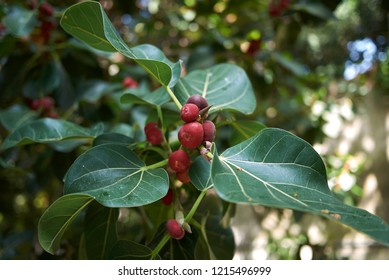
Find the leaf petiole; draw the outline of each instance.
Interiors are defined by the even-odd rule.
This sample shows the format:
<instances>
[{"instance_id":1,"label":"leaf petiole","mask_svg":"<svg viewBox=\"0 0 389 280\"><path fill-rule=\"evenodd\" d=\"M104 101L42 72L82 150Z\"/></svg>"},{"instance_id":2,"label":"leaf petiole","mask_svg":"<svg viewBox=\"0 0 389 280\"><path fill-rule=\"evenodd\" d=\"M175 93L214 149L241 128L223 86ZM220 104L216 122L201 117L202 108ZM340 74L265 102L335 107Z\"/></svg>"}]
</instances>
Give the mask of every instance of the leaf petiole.
<instances>
[{"instance_id":1,"label":"leaf petiole","mask_svg":"<svg viewBox=\"0 0 389 280\"><path fill-rule=\"evenodd\" d=\"M168 159L164 159L166 160L163 160L154 164L146 166L141 167L140 170L143 171L147 170L154 169L158 168L163 167L168 164Z\"/></svg>"},{"instance_id":2,"label":"leaf petiole","mask_svg":"<svg viewBox=\"0 0 389 280\"><path fill-rule=\"evenodd\" d=\"M203 190L205 191L202 191L196 200L187 216L186 216L184 221L188 223L190 222L193 216L196 212L202 200L205 196L207 192L207 190Z\"/></svg>"},{"instance_id":3,"label":"leaf petiole","mask_svg":"<svg viewBox=\"0 0 389 280\"><path fill-rule=\"evenodd\" d=\"M182 106L180 102L177 98L174 93L170 88L169 86L165 86L165 88L168 93L172 99L174 103L175 103L179 110L181 110Z\"/></svg>"},{"instance_id":4,"label":"leaf petiole","mask_svg":"<svg viewBox=\"0 0 389 280\"><path fill-rule=\"evenodd\" d=\"M151 254L152 258L152 259L156 259L155 258L159 253L159 252L165 245L170 239L170 235L167 233L166 233L158 244L154 249Z\"/></svg>"}]
</instances>

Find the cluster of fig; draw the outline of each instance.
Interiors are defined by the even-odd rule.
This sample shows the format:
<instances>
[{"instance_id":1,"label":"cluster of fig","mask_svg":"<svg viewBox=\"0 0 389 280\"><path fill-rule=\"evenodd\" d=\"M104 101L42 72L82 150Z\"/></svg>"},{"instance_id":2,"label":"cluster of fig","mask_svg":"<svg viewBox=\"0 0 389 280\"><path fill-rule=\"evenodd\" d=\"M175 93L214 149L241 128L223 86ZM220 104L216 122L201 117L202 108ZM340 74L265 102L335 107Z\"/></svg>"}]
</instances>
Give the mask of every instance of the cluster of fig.
<instances>
[{"instance_id":1,"label":"cluster of fig","mask_svg":"<svg viewBox=\"0 0 389 280\"><path fill-rule=\"evenodd\" d=\"M31 99L26 99L26 102L29 107L33 110L39 112L42 117L56 118L60 117L59 116L55 107L55 101L52 97L48 96L43 97L38 99L34 99L30 100Z\"/></svg>"},{"instance_id":2,"label":"cluster of fig","mask_svg":"<svg viewBox=\"0 0 389 280\"><path fill-rule=\"evenodd\" d=\"M196 94L189 97L186 103L182 106L180 114L181 119L185 122L179 130L178 133L178 139L183 149L175 150L169 157L169 166L176 174L176 178L183 183L189 183L190 179L188 173L191 162L189 155L185 150L198 149L206 158L206 155L209 151L214 140L216 129L214 124L211 120L207 120L208 112L210 108L206 99L200 95Z\"/></svg>"},{"instance_id":3,"label":"cluster of fig","mask_svg":"<svg viewBox=\"0 0 389 280\"><path fill-rule=\"evenodd\" d=\"M38 10L38 17L40 24L40 34L39 34L42 39L44 43L48 42L51 36L52 31L57 27L57 23L55 19L54 18L54 7L50 4L48 2L44 2L40 3L36 0L30 0L27 4L29 8L33 10L36 9Z\"/></svg>"},{"instance_id":4,"label":"cluster of fig","mask_svg":"<svg viewBox=\"0 0 389 280\"><path fill-rule=\"evenodd\" d=\"M181 145L180 149L174 151L169 155L168 162L169 168L174 172L177 179L183 183L189 183L190 179L188 174L191 163L190 155L193 151L197 151L209 160L209 153L215 137L216 129L212 121L207 119L210 107L206 99L200 95L195 94L189 97L185 104L181 107L180 118L184 123L180 128L178 132L178 139ZM165 140L164 135L157 122L150 122L145 125L144 131L148 142L153 145L161 145ZM189 225L180 222L176 219L169 219L166 224L166 229L170 237L178 240L183 238L186 231L190 231ZM173 189L169 188L166 196L161 199L163 204L169 205L173 202L174 196Z\"/></svg>"}]
</instances>

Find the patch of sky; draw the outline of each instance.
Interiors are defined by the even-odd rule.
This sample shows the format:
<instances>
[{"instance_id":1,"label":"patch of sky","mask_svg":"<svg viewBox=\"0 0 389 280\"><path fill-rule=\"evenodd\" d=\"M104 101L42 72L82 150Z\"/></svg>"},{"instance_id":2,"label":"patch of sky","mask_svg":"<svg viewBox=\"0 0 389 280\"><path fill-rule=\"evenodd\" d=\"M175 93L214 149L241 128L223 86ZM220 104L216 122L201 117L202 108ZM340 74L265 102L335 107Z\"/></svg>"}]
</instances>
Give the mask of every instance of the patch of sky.
<instances>
[{"instance_id":1,"label":"patch of sky","mask_svg":"<svg viewBox=\"0 0 389 280\"><path fill-rule=\"evenodd\" d=\"M347 80L351 80L355 78L359 75L368 72L373 66L374 62L381 62L386 60L387 56L386 51L387 45L387 41L386 37L382 36L378 36L375 41L370 38L366 38L348 42L347 46L349 53L349 59L345 63L344 78Z\"/></svg>"}]
</instances>

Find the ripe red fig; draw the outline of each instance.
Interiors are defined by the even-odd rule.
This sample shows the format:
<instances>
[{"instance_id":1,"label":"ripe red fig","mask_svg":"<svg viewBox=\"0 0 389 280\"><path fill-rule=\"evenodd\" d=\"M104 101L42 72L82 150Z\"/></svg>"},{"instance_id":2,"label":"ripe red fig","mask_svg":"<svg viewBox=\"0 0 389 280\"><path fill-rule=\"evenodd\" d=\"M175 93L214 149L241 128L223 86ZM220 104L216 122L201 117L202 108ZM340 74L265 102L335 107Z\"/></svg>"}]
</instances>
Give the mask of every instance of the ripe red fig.
<instances>
[{"instance_id":1,"label":"ripe red fig","mask_svg":"<svg viewBox=\"0 0 389 280\"><path fill-rule=\"evenodd\" d=\"M40 28L40 34L42 38L43 38L45 42L49 41L50 37L51 37L52 31L56 26L54 22L52 21L48 21L44 20L46 21L42 21Z\"/></svg>"},{"instance_id":2,"label":"ripe red fig","mask_svg":"<svg viewBox=\"0 0 389 280\"><path fill-rule=\"evenodd\" d=\"M34 10L38 5L38 0L29 0L27 3L27 7L32 10Z\"/></svg>"},{"instance_id":3,"label":"ripe red fig","mask_svg":"<svg viewBox=\"0 0 389 280\"><path fill-rule=\"evenodd\" d=\"M187 123L183 125L180 129L178 133L178 138L182 146L189 149L195 148L199 146L203 141L203 135L204 133L202 124L198 122L190 122L192 123Z\"/></svg>"},{"instance_id":4,"label":"ripe red fig","mask_svg":"<svg viewBox=\"0 0 389 280\"><path fill-rule=\"evenodd\" d=\"M58 112L53 109L54 110L52 110L48 112L47 112L46 116L49 118L58 119L59 117L59 116Z\"/></svg>"},{"instance_id":5,"label":"ripe red fig","mask_svg":"<svg viewBox=\"0 0 389 280\"><path fill-rule=\"evenodd\" d=\"M161 199L163 204L167 206L169 206L173 201L174 196L173 189L169 188L167 194Z\"/></svg>"},{"instance_id":6,"label":"ripe red fig","mask_svg":"<svg viewBox=\"0 0 389 280\"><path fill-rule=\"evenodd\" d=\"M137 88L139 85L137 81L130 77L126 77L123 81L122 83L123 87L128 88Z\"/></svg>"},{"instance_id":7,"label":"ripe red fig","mask_svg":"<svg viewBox=\"0 0 389 280\"><path fill-rule=\"evenodd\" d=\"M46 2L43 2L39 7L39 13L42 15L47 16L49 17L53 15L54 11L54 10L53 6Z\"/></svg>"},{"instance_id":8,"label":"ripe red fig","mask_svg":"<svg viewBox=\"0 0 389 280\"><path fill-rule=\"evenodd\" d=\"M185 231L179 223L175 219L171 219L166 222L166 228L170 236L175 239L179 240L183 238L185 234Z\"/></svg>"},{"instance_id":9,"label":"ripe red fig","mask_svg":"<svg viewBox=\"0 0 389 280\"><path fill-rule=\"evenodd\" d=\"M30 102L29 105L32 110L40 110L40 109L44 112L48 112L54 108L55 103L54 99L48 96L44 97L40 98L42 99L35 99Z\"/></svg>"},{"instance_id":10,"label":"ripe red fig","mask_svg":"<svg viewBox=\"0 0 389 280\"><path fill-rule=\"evenodd\" d=\"M151 122L145 125L144 131L146 136L147 141L153 145L160 145L164 141L164 137L162 132L161 130L155 122Z\"/></svg>"},{"instance_id":11,"label":"ripe red fig","mask_svg":"<svg viewBox=\"0 0 389 280\"><path fill-rule=\"evenodd\" d=\"M216 130L215 126L213 122L209 120L205 120L203 123L203 130L204 132L203 141L213 142L215 137Z\"/></svg>"},{"instance_id":12,"label":"ripe red fig","mask_svg":"<svg viewBox=\"0 0 389 280\"><path fill-rule=\"evenodd\" d=\"M199 109L197 105L190 103L186 104L184 104L181 109L180 116L183 121L187 123L195 121L198 118L199 114Z\"/></svg>"},{"instance_id":13,"label":"ripe red fig","mask_svg":"<svg viewBox=\"0 0 389 280\"><path fill-rule=\"evenodd\" d=\"M198 94L194 94L196 95L193 95L188 98L186 103L188 104L191 103L197 105L199 109L200 110L208 106L208 103L206 99L200 95Z\"/></svg>"},{"instance_id":14,"label":"ripe red fig","mask_svg":"<svg viewBox=\"0 0 389 280\"><path fill-rule=\"evenodd\" d=\"M246 53L250 55L251 56L255 56L256 53L260 50L261 46L261 39L257 39L253 40L250 40L248 49L247 49Z\"/></svg>"},{"instance_id":15,"label":"ripe red fig","mask_svg":"<svg viewBox=\"0 0 389 280\"><path fill-rule=\"evenodd\" d=\"M274 17L278 17L279 16L288 8L289 4L289 0L280 0L274 1L274 0L270 2L268 9L270 16Z\"/></svg>"},{"instance_id":16,"label":"ripe red fig","mask_svg":"<svg viewBox=\"0 0 389 280\"><path fill-rule=\"evenodd\" d=\"M158 124L155 122L149 122L145 125L144 130L144 132L147 133L150 129L157 128L158 128Z\"/></svg>"},{"instance_id":17,"label":"ripe red fig","mask_svg":"<svg viewBox=\"0 0 389 280\"><path fill-rule=\"evenodd\" d=\"M177 172L176 174L176 178L183 183L189 183L190 181L189 175L188 172L189 170L188 169L182 172Z\"/></svg>"},{"instance_id":18,"label":"ripe red fig","mask_svg":"<svg viewBox=\"0 0 389 280\"><path fill-rule=\"evenodd\" d=\"M168 163L171 169L176 172L182 172L188 169L190 165L191 164L189 155L184 151L182 150L177 150L170 154L168 161Z\"/></svg>"}]
</instances>

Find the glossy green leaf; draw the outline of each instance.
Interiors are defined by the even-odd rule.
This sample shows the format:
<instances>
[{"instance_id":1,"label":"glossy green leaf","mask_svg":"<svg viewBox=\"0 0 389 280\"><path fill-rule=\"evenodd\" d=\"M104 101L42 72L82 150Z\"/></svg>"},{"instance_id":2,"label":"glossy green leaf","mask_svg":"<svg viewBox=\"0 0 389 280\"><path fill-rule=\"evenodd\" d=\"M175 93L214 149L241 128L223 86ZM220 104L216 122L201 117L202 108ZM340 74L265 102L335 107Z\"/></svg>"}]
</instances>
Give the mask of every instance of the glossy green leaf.
<instances>
[{"instance_id":1,"label":"glossy green leaf","mask_svg":"<svg viewBox=\"0 0 389 280\"><path fill-rule=\"evenodd\" d=\"M109 255L109 259L118 260L150 260L152 257L152 250L146 246L129 240L120 240L116 242L116 243L113 247ZM157 258L159 259L158 255Z\"/></svg>"},{"instance_id":2,"label":"glossy green leaf","mask_svg":"<svg viewBox=\"0 0 389 280\"><path fill-rule=\"evenodd\" d=\"M62 16L60 24L65 31L94 48L103 51L118 52L129 58L134 60L163 85L171 87L175 85L181 74L181 62L173 63L166 58L162 51L154 46L146 44L130 48L119 35L106 14L100 3L92 1L86 1L72 6L67 9Z\"/></svg>"},{"instance_id":3,"label":"glossy green leaf","mask_svg":"<svg viewBox=\"0 0 389 280\"><path fill-rule=\"evenodd\" d=\"M69 194L61 197L52 204L47 209L40 218L38 226L38 239L43 249L52 254L59 248L61 239L66 229L82 210L93 201L93 197L83 194Z\"/></svg>"},{"instance_id":4,"label":"glossy green leaf","mask_svg":"<svg viewBox=\"0 0 389 280\"><path fill-rule=\"evenodd\" d=\"M112 123L114 124L105 123L105 128L107 132L107 134L120 134L132 139L134 138L136 127L134 130L134 127L127 123Z\"/></svg>"},{"instance_id":5,"label":"glossy green leaf","mask_svg":"<svg viewBox=\"0 0 389 280\"><path fill-rule=\"evenodd\" d=\"M85 234L82 234L80 238L78 251L78 255L77 256L78 260L88 260L87 251L86 252L85 238Z\"/></svg>"},{"instance_id":6,"label":"glossy green leaf","mask_svg":"<svg viewBox=\"0 0 389 280\"><path fill-rule=\"evenodd\" d=\"M146 240L151 240L155 235L159 225L171 218L174 214L174 203L166 205L160 200L156 202L148 205L143 206L144 213L142 213L142 224L146 224L148 226L144 226L144 233Z\"/></svg>"},{"instance_id":7,"label":"glossy green leaf","mask_svg":"<svg viewBox=\"0 0 389 280\"><path fill-rule=\"evenodd\" d=\"M5 109L0 111L0 121L1 123L7 130L12 131L16 130L18 127L22 125L32 121L36 119L38 116L37 112L33 111L26 107L18 104L17 104Z\"/></svg>"},{"instance_id":8,"label":"glossy green leaf","mask_svg":"<svg viewBox=\"0 0 389 280\"><path fill-rule=\"evenodd\" d=\"M169 181L167 172L162 168L149 168L140 160L134 152L125 145L108 143L96 146L79 156L70 168L64 179L65 184L64 189L65 193L83 193L91 195L101 204L110 207L134 207L148 204L160 199L167 193Z\"/></svg>"},{"instance_id":9,"label":"glossy green leaf","mask_svg":"<svg viewBox=\"0 0 389 280\"><path fill-rule=\"evenodd\" d=\"M181 260L193 260L195 255L195 248L199 237L199 233L196 227L192 227L192 233L185 233L185 235L182 239L178 240L171 238L169 240L165 245L159 252L162 259ZM166 233L166 221L159 226L156 234L153 239L149 245L151 248L155 248L155 247L160 241Z\"/></svg>"},{"instance_id":10,"label":"glossy green leaf","mask_svg":"<svg viewBox=\"0 0 389 280\"><path fill-rule=\"evenodd\" d=\"M308 143L290 133L280 129L266 128L253 137L224 151L220 156L215 153L211 169L212 177L215 189L222 199L232 202L256 204L280 208L289 208L321 215L349 226L368 235L374 239L389 246L389 225L380 218L362 209L355 208L342 203L334 197L327 184L326 169L320 157Z\"/></svg>"},{"instance_id":11,"label":"glossy green leaf","mask_svg":"<svg viewBox=\"0 0 389 280\"><path fill-rule=\"evenodd\" d=\"M64 140L59 142L47 144L56 151L64 153L66 153L70 152L79 146L84 144L89 141L85 140Z\"/></svg>"},{"instance_id":12,"label":"glossy green leaf","mask_svg":"<svg viewBox=\"0 0 389 280\"><path fill-rule=\"evenodd\" d=\"M103 131L103 126L100 124L90 129L82 127L70 122L62 120L49 118L44 118L33 121L21 126L14 131L6 138L2 144L2 149L7 149L15 146L19 146L34 143L54 143L65 140L89 140L93 139Z\"/></svg>"},{"instance_id":13,"label":"glossy green leaf","mask_svg":"<svg viewBox=\"0 0 389 280\"><path fill-rule=\"evenodd\" d=\"M80 92L82 96L81 99L82 100L92 103L96 103L103 96L107 94L118 87L117 85L112 85L109 83L104 81L98 80L89 80L82 83L78 86L78 92Z\"/></svg>"},{"instance_id":14,"label":"glossy green leaf","mask_svg":"<svg viewBox=\"0 0 389 280\"><path fill-rule=\"evenodd\" d=\"M204 222L205 226L205 233L207 237L210 247L215 258L221 260L230 260L233 258L235 251L235 245L233 233L231 228L225 228L220 225L222 217L217 214L210 214Z\"/></svg>"},{"instance_id":15,"label":"glossy green leaf","mask_svg":"<svg viewBox=\"0 0 389 280\"><path fill-rule=\"evenodd\" d=\"M103 144L112 143L119 143L128 145L134 143L134 139L123 134L119 133L112 132L110 133L105 133L100 135L94 140L93 145L95 146Z\"/></svg>"},{"instance_id":16,"label":"glossy green leaf","mask_svg":"<svg viewBox=\"0 0 389 280\"><path fill-rule=\"evenodd\" d=\"M201 236L196 246L195 255L196 253L196 259L221 259L225 260L233 258L235 250L235 245L233 233L231 227L225 227L222 225L223 213L223 208L222 201L215 195L208 195L203 199L195 216L202 226Z\"/></svg>"},{"instance_id":17,"label":"glossy green leaf","mask_svg":"<svg viewBox=\"0 0 389 280\"><path fill-rule=\"evenodd\" d=\"M169 259L176 260L176 259L183 260L193 260L194 258L195 248L199 235L199 234L196 228L192 227L192 233L186 233L183 239L180 240L170 239L170 242L167 244L171 250L170 251Z\"/></svg>"},{"instance_id":18,"label":"glossy green leaf","mask_svg":"<svg viewBox=\"0 0 389 280\"><path fill-rule=\"evenodd\" d=\"M212 105L210 113L223 110L231 110L238 111L244 114L249 114L253 113L256 106L256 100L251 83L243 69L236 65L232 64L219 64L205 70L197 70L192 72L183 78L179 80L174 90L177 97L182 104L184 104L190 95L199 94L203 96L207 99L209 105Z\"/></svg>"},{"instance_id":19,"label":"glossy green leaf","mask_svg":"<svg viewBox=\"0 0 389 280\"><path fill-rule=\"evenodd\" d=\"M58 107L64 110L67 110L74 106L80 96L78 92L76 91L75 86L79 84L74 82L72 75L78 75L75 73L82 73L82 71L88 69L74 57L69 63L74 63L80 66L78 70L72 74L65 64L63 60L55 60L50 63L54 65L53 72L56 77L51 78L51 82L54 87L54 83L55 84L54 98ZM49 92L46 93L49 94Z\"/></svg>"},{"instance_id":20,"label":"glossy green leaf","mask_svg":"<svg viewBox=\"0 0 389 280\"><path fill-rule=\"evenodd\" d=\"M85 221L85 245L88 259L107 259L108 255L113 247L117 241L117 233L116 226L119 214L119 209L115 208L107 208L96 202L92 202L89 206L86 212Z\"/></svg>"},{"instance_id":21,"label":"glossy green leaf","mask_svg":"<svg viewBox=\"0 0 389 280\"><path fill-rule=\"evenodd\" d=\"M191 180L191 182L198 190L202 191L209 188L213 187L213 183L211 179L211 164L201 156L198 156L192 163L189 172L189 176Z\"/></svg>"},{"instance_id":22,"label":"glossy green leaf","mask_svg":"<svg viewBox=\"0 0 389 280\"><path fill-rule=\"evenodd\" d=\"M231 123L232 131L230 139L230 143L231 145L235 145L240 143L244 141L258 133L261 130L265 128L265 125L260 122L256 121L248 120L240 120Z\"/></svg>"},{"instance_id":23,"label":"glossy green leaf","mask_svg":"<svg viewBox=\"0 0 389 280\"><path fill-rule=\"evenodd\" d=\"M23 96L32 99L39 99L45 96L50 94L57 89L61 82L61 71L58 61L49 61L49 62L34 68L29 71L26 80L23 84Z\"/></svg>"},{"instance_id":24,"label":"glossy green leaf","mask_svg":"<svg viewBox=\"0 0 389 280\"><path fill-rule=\"evenodd\" d=\"M122 103L129 104L148 104L156 106L159 106L164 104L170 101L170 97L165 88L161 87L156 90L152 92L148 91L148 89L134 89L124 93L120 100Z\"/></svg>"}]
</instances>

